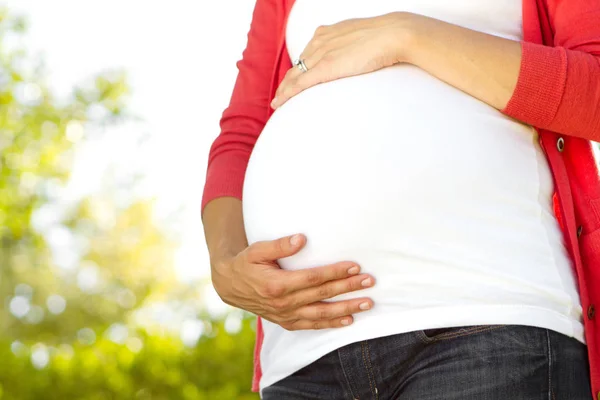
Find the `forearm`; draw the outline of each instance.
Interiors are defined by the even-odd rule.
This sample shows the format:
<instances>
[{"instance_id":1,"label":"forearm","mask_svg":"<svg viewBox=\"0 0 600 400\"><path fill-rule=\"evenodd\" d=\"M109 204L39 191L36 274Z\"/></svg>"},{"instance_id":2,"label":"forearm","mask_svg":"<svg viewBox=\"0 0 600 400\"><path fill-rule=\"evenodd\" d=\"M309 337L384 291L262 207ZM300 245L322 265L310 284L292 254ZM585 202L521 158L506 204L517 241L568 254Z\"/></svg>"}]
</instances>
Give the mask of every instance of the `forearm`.
<instances>
[{"instance_id":1,"label":"forearm","mask_svg":"<svg viewBox=\"0 0 600 400\"><path fill-rule=\"evenodd\" d=\"M434 19L413 14L399 15L401 21L400 26L409 32L402 37L408 37L407 43L403 43L400 61L407 62L415 65L441 80L500 110L504 108L512 96L518 80L521 60L521 46L519 42L490 35Z\"/></svg>"},{"instance_id":2,"label":"forearm","mask_svg":"<svg viewBox=\"0 0 600 400\"><path fill-rule=\"evenodd\" d=\"M225 258L232 257L236 255L248 246L247 238L245 232L242 211L242 202L238 198L230 197L219 197L207 203L202 214L202 218L207 246L209 251L211 265Z\"/></svg>"}]
</instances>

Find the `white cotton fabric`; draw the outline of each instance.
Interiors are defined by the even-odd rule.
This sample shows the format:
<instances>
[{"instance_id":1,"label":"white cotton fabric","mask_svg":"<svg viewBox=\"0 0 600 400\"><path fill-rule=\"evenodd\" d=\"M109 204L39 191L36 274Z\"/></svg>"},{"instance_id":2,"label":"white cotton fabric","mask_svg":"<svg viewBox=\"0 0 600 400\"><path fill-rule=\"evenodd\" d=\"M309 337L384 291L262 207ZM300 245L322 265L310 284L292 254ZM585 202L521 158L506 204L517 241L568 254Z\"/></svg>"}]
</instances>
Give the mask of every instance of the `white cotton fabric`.
<instances>
[{"instance_id":1,"label":"white cotton fabric","mask_svg":"<svg viewBox=\"0 0 600 400\"><path fill-rule=\"evenodd\" d=\"M243 195L244 222L249 243L277 238L299 232L307 235L307 246L296 255L278 260L282 268L292 270L320 266L346 260L354 261L377 279L375 287L339 296L330 301L366 296L374 299L374 309L354 315L354 324L338 329L290 331L263 319L264 340L260 356L262 368L261 390L341 346L361 340L430 328L485 324L521 324L552 329L585 343L581 307L574 272L552 209L553 179L535 130L411 65L401 64L371 73L317 85L300 93L274 112L257 142L247 167ZM512 40L522 39L521 1L463 0L448 1L434 0L296 0L287 24L287 45L291 59L298 58L318 26L351 18L370 17L394 11L411 11Z\"/></svg>"}]
</instances>

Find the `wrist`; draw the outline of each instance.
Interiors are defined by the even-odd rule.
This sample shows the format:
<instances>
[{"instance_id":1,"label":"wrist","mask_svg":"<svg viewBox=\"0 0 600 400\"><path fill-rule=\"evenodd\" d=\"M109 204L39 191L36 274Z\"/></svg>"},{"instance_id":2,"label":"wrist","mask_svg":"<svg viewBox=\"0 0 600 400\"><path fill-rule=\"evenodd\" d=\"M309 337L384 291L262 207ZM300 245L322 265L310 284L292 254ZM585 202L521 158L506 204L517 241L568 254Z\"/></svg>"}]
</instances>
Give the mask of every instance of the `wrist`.
<instances>
[{"instance_id":1,"label":"wrist","mask_svg":"<svg viewBox=\"0 0 600 400\"><path fill-rule=\"evenodd\" d=\"M226 267L235 257L237 255L232 252L223 252L225 253L214 254L216 255L210 254L210 261L211 269L219 271Z\"/></svg>"},{"instance_id":2,"label":"wrist","mask_svg":"<svg viewBox=\"0 0 600 400\"><path fill-rule=\"evenodd\" d=\"M429 18L421 15L407 12L393 12L396 22L396 32L397 56L398 62L417 65L419 54L423 52L424 48L423 38L426 38L424 26Z\"/></svg>"},{"instance_id":3,"label":"wrist","mask_svg":"<svg viewBox=\"0 0 600 400\"><path fill-rule=\"evenodd\" d=\"M229 304L228 299L228 294L231 293L232 277L232 268L233 264L231 258L221 258L216 260L211 259L211 281L214 288L218 295L225 303Z\"/></svg>"}]
</instances>

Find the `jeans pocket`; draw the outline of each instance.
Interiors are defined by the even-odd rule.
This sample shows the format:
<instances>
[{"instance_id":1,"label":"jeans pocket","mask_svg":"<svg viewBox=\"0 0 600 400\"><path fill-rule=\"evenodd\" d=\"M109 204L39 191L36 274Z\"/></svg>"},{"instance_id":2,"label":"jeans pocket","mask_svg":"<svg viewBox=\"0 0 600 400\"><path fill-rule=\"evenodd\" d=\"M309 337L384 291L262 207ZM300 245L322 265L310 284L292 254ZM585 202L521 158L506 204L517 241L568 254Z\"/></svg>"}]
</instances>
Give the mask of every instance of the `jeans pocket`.
<instances>
[{"instance_id":1,"label":"jeans pocket","mask_svg":"<svg viewBox=\"0 0 600 400\"><path fill-rule=\"evenodd\" d=\"M423 343L430 343L436 341L454 338L485 332L507 326L508 325L474 325L472 326L463 326L443 328L436 328L421 330L417 331L417 334Z\"/></svg>"}]
</instances>

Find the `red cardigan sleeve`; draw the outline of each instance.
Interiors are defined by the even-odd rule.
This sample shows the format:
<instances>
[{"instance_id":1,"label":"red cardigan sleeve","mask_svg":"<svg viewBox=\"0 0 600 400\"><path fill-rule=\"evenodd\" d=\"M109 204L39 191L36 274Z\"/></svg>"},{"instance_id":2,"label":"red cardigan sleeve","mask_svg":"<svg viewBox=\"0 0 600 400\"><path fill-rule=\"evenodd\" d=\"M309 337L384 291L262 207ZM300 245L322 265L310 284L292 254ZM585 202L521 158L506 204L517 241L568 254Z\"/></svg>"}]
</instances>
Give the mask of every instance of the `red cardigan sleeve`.
<instances>
[{"instance_id":1,"label":"red cardigan sleeve","mask_svg":"<svg viewBox=\"0 0 600 400\"><path fill-rule=\"evenodd\" d=\"M269 91L278 52L278 39L280 35L280 27L284 12L281 0L257 0L254 8L251 25L247 37L247 44L241 58L237 63L238 73L229 104L224 111L220 120L220 133L213 142L209 151L207 171L200 212L203 213L206 204L215 198L229 196L241 199L245 172L251 152L268 118L269 104Z\"/></svg>"},{"instance_id":2,"label":"red cardigan sleeve","mask_svg":"<svg viewBox=\"0 0 600 400\"><path fill-rule=\"evenodd\" d=\"M512 117L539 128L599 142L600 138L600 0L548 0L548 18L554 32L554 47L521 41L522 57L520 72L516 87L510 100L502 112Z\"/></svg>"}]
</instances>

